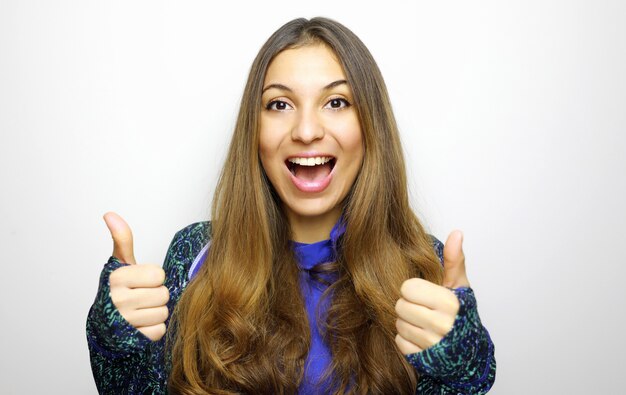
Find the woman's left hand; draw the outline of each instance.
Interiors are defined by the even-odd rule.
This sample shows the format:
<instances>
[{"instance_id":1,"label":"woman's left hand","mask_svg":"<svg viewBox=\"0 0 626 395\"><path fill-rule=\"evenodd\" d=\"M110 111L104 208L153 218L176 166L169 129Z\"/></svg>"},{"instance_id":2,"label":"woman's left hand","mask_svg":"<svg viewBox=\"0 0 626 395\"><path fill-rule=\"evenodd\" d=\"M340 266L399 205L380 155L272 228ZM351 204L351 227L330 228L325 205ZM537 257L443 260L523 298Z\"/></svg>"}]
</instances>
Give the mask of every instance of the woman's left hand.
<instances>
[{"instance_id":1,"label":"woman's left hand","mask_svg":"<svg viewBox=\"0 0 626 395\"><path fill-rule=\"evenodd\" d=\"M415 278L407 280L401 286L401 297L396 304L395 309L398 316L396 323L398 334L395 339L397 345L402 353L406 355L416 353L428 348L439 342L452 328L459 309L459 300L449 288L470 287L465 270L465 258L462 248L463 234L457 230L450 233L444 247L444 278L443 287L423 279Z\"/></svg>"}]
</instances>

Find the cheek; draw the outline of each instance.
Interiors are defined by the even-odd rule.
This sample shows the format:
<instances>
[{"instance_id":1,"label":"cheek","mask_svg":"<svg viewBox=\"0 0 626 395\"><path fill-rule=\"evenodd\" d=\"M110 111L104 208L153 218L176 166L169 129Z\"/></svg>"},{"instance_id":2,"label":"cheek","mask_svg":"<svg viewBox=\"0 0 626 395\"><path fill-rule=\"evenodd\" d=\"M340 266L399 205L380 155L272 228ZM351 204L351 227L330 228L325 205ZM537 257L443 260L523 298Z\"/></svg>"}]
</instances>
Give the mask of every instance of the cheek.
<instances>
[{"instance_id":1,"label":"cheek","mask_svg":"<svg viewBox=\"0 0 626 395\"><path fill-rule=\"evenodd\" d=\"M353 148L362 143L362 132L360 123L357 114L355 110L349 110L339 118L334 119L335 125L334 129L338 131L344 147L348 147L349 146Z\"/></svg>"},{"instance_id":2,"label":"cheek","mask_svg":"<svg viewBox=\"0 0 626 395\"><path fill-rule=\"evenodd\" d=\"M272 140L272 135L266 125L264 125L264 122L261 122L261 126L259 132L259 140L258 144L259 144L258 148L260 157L263 162L265 162L267 158L271 156L272 149L273 145Z\"/></svg>"},{"instance_id":3,"label":"cheek","mask_svg":"<svg viewBox=\"0 0 626 395\"><path fill-rule=\"evenodd\" d=\"M259 138L259 154L267 160L269 160L272 156L276 154L279 148L281 139L280 134L280 129L277 124L262 113L260 121Z\"/></svg>"},{"instance_id":4,"label":"cheek","mask_svg":"<svg viewBox=\"0 0 626 395\"><path fill-rule=\"evenodd\" d=\"M273 176L272 163L271 161L272 155L265 151L261 145L259 148L259 156L261 164L262 167L268 177L273 181Z\"/></svg>"},{"instance_id":5,"label":"cheek","mask_svg":"<svg viewBox=\"0 0 626 395\"><path fill-rule=\"evenodd\" d=\"M270 133L261 129L259 137L259 157L264 170L272 182L274 181L275 175L279 170L277 166L278 162L274 160L278 154L278 148L280 141L277 139Z\"/></svg>"},{"instance_id":6,"label":"cheek","mask_svg":"<svg viewBox=\"0 0 626 395\"><path fill-rule=\"evenodd\" d=\"M351 156L351 160L358 166L363 159L364 151L364 144L362 131L358 122L355 120L344 126L347 126L343 129L342 138L342 145L345 152Z\"/></svg>"},{"instance_id":7,"label":"cheek","mask_svg":"<svg viewBox=\"0 0 626 395\"><path fill-rule=\"evenodd\" d=\"M361 131L360 129L348 137L346 144L349 150L355 157L359 159L363 157L364 149L364 145Z\"/></svg>"},{"instance_id":8,"label":"cheek","mask_svg":"<svg viewBox=\"0 0 626 395\"><path fill-rule=\"evenodd\" d=\"M360 127L357 127L353 129L351 133L345 135L344 144L344 149L350 162L349 167L350 178L352 179L352 183L354 182L362 166L365 153L363 137Z\"/></svg>"}]
</instances>

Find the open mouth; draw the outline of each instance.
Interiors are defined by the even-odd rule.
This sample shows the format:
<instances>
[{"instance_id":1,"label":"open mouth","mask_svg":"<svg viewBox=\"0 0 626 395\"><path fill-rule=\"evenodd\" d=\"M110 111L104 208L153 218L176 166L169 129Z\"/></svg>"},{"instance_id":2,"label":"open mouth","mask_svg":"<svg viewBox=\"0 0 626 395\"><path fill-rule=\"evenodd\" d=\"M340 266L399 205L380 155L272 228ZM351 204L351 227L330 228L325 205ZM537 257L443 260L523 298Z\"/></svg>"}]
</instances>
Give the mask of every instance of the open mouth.
<instances>
[{"instance_id":1,"label":"open mouth","mask_svg":"<svg viewBox=\"0 0 626 395\"><path fill-rule=\"evenodd\" d=\"M317 157L297 157L289 158L284 162L294 177L305 182L319 182L327 178L334 168L336 161L335 157L327 156L321 156Z\"/></svg>"}]
</instances>

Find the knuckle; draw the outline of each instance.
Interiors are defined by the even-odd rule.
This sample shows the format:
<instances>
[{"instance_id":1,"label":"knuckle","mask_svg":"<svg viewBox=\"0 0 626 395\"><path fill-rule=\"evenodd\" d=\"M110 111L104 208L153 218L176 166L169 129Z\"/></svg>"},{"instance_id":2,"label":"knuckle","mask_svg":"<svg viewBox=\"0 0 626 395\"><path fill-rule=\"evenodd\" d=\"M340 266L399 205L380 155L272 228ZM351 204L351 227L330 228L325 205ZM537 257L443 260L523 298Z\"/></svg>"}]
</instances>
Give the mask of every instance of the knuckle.
<instances>
[{"instance_id":1,"label":"knuckle","mask_svg":"<svg viewBox=\"0 0 626 395\"><path fill-rule=\"evenodd\" d=\"M166 327L165 323L158 324L155 330L155 334L158 336L156 340L158 340L164 336L166 332Z\"/></svg>"},{"instance_id":2,"label":"knuckle","mask_svg":"<svg viewBox=\"0 0 626 395\"><path fill-rule=\"evenodd\" d=\"M447 296L444 301L442 301L443 304L446 311L452 312L455 314L457 313L460 307L460 303L458 298L455 293L451 290L447 290L448 292Z\"/></svg>"},{"instance_id":3,"label":"knuckle","mask_svg":"<svg viewBox=\"0 0 626 395\"><path fill-rule=\"evenodd\" d=\"M162 267L158 267L158 269L157 274L156 272L158 282L162 284L165 282L165 272Z\"/></svg>"},{"instance_id":4,"label":"knuckle","mask_svg":"<svg viewBox=\"0 0 626 395\"><path fill-rule=\"evenodd\" d=\"M395 342L400 351L404 354L405 354L408 352L405 341L404 342L400 334L397 334L395 337Z\"/></svg>"},{"instance_id":5,"label":"knuckle","mask_svg":"<svg viewBox=\"0 0 626 395\"><path fill-rule=\"evenodd\" d=\"M402 284L400 288L400 293L402 297L405 297L406 295L407 289L409 286L409 281L411 280L405 280Z\"/></svg>"},{"instance_id":6,"label":"knuckle","mask_svg":"<svg viewBox=\"0 0 626 395\"><path fill-rule=\"evenodd\" d=\"M396 322L396 329L398 333L399 334L404 337L406 334L406 329L404 323L404 321L400 319L397 319Z\"/></svg>"},{"instance_id":7,"label":"knuckle","mask_svg":"<svg viewBox=\"0 0 626 395\"><path fill-rule=\"evenodd\" d=\"M129 298L127 293L122 291L123 290L111 288L110 295L111 300L115 307L119 310L124 307L127 303Z\"/></svg>"},{"instance_id":8,"label":"knuckle","mask_svg":"<svg viewBox=\"0 0 626 395\"><path fill-rule=\"evenodd\" d=\"M169 289L165 286L161 286L163 295L162 297L163 301L163 304L165 304L169 302L170 296Z\"/></svg>"},{"instance_id":9,"label":"knuckle","mask_svg":"<svg viewBox=\"0 0 626 395\"><path fill-rule=\"evenodd\" d=\"M167 306L163 306L160 310L160 315L161 313L160 320L161 322L165 322L167 319L169 315L169 308L168 310Z\"/></svg>"},{"instance_id":10,"label":"knuckle","mask_svg":"<svg viewBox=\"0 0 626 395\"><path fill-rule=\"evenodd\" d=\"M450 332L454 326L455 319L453 318L451 318L447 323L445 328L446 328L444 335Z\"/></svg>"},{"instance_id":11,"label":"knuckle","mask_svg":"<svg viewBox=\"0 0 626 395\"><path fill-rule=\"evenodd\" d=\"M398 299L395 305L395 310L396 314L400 315L402 311L402 307L403 303L404 303L402 298L401 298L399 299Z\"/></svg>"},{"instance_id":12,"label":"knuckle","mask_svg":"<svg viewBox=\"0 0 626 395\"><path fill-rule=\"evenodd\" d=\"M141 327L136 329L151 340L153 341L157 340L154 337L154 333L152 329L153 328L148 327L148 328Z\"/></svg>"},{"instance_id":13,"label":"knuckle","mask_svg":"<svg viewBox=\"0 0 626 395\"><path fill-rule=\"evenodd\" d=\"M123 280L127 271L125 267L120 267L112 271L109 275L109 284L111 287L118 286L122 284L123 284Z\"/></svg>"},{"instance_id":14,"label":"knuckle","mask_svg":"<svg viewBox=\"0 0 626 395\"><path fill-rule=\"evenodd\" d=\"M403 337L409 340L414 339L412 340L417 340L421 338L422 336L422 330L419 328L414 326L407 323L406 322L403 326Z\"/></svg>"},{"instance_id":15,"label":"knuckle","mask_svg":"<svg viewBox=\"0 0 626 395\"><path fill-rule=\"evenodd\" d=\"M119 293L111 289L110 296L112 302L119 310L120 300Z\"/></svg>"},{"instance_id":16,"label":"knuckle","mask_svg":"<svg viewBox=\"0 0 626 395\"><path fill-rule=\"evenodd\" d=\"M148 338L153 341L158 341L163 337L166 332L166 327L164 323L161 323L153 326L143 327L137 328L140 332Z\"/></svg>"},{"instance_id":17,"label":"knuckle","mask_svg":"<svg viewBox=\"0 0 626 395\"><path fill-rule=\"evenodd\" d=\"M436 344L437 343L444 337L433 333L428 333L426 339L428 346L429 347Z\"/></svg>"},{"instance_id":18,"label":"knuckle","mask_svg":"<svg viewBox=\"0 0 626 395\"><path fill-rule=\"evenodd\" d=\"M405 338L411 338L414 333L416 328L412 325L405 321L401 319L397 319L396 322L396 326L397 332Z\"/></svg>"},{"instance_id":19,"label":"knuckle","mask_svg":"<svg viewBox=\"0 0 626 395\"><path fill-rule=\"evenodd\" d=\"M438 319L432 322L432 326L437 333L441 335L444 335L448 333L452 328L454 322L454 318L449 316L443 316Z\"/></svg>"},{"instance_id":20,"label":"knuckle","mask_svg":"<svg viewBox=\"0 0 626 395\"><path fill-rule=\"evenodd\" d=\"M147 276L150 282L154 283L163 284L163 283L165 279L165 273L163 269L159 266L155 265L145 265L148 266L148 271Z\"/></svg>"},{"instance_id":21,"label":"knuckle","mask_svg":"<svg viewBox=\"0 0 626 395\"><path fill-rule=\"evenodd\" d=\"M405 280L402 285L400 291L402 296L406 296L410 293L415 291L415 290L419 288L421 280L422 279L416 278L410 278L412 279Z\"/></svg>"},{"instance_id":22,"label":"knuckle","mask_svg":"<svg viewBox=\"0 0 626 395\"><path fill-rule=\"evenodd\" d=\"M457 314L460 308L460 302L458 298L455 294L452 294L453 297L450 300L450 310L454 312L455 316Z\"/></svg>"}]
</instances>

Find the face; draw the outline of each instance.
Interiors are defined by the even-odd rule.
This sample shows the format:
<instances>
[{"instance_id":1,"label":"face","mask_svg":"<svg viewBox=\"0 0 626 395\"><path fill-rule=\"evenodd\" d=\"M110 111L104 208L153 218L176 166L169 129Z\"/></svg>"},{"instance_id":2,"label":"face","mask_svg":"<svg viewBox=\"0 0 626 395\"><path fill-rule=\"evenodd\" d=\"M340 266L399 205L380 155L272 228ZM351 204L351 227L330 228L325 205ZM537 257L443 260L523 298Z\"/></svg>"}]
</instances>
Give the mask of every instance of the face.
<instances>
[{"instance_id":1,"label":"face","mask_svg":"<svg viewBox=\"0 0 626 395\"><path fill-rule=\"evenodd\" d=\"M341 204L355 181L363 160L364 152L361 129L351 91L342 68L332 51L324 45L313 45L283 51L274 58L267 71L263 87L260 127L259 155L266 173L281 199L290 222L313 220L325 217L330 218L334 223L341 213Z\"/></svg>"}]
</instances>

